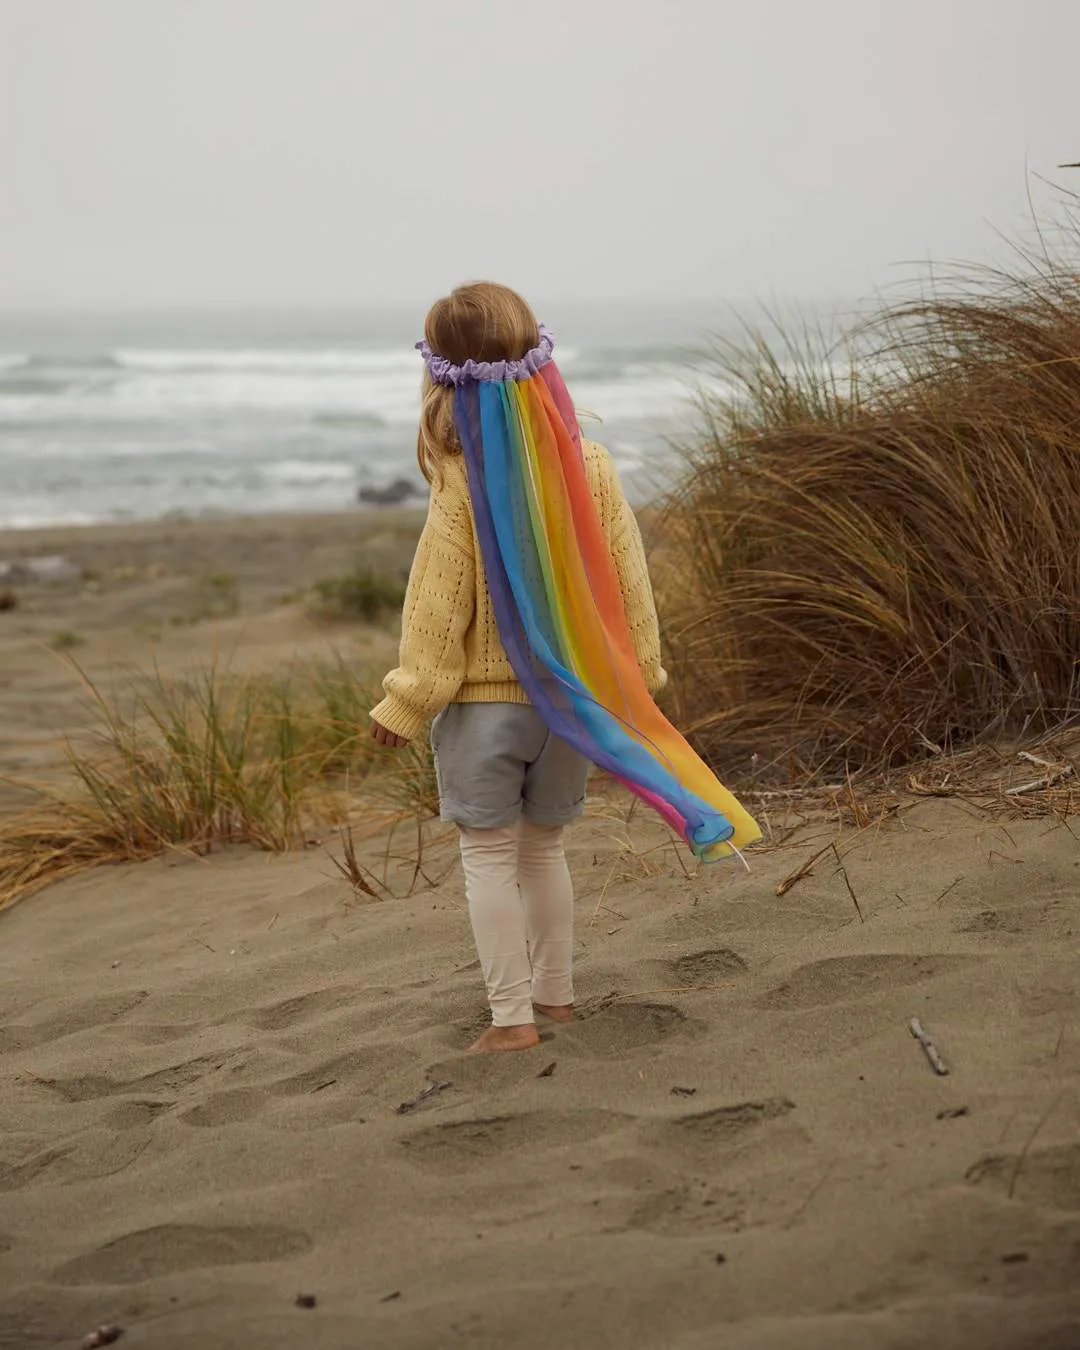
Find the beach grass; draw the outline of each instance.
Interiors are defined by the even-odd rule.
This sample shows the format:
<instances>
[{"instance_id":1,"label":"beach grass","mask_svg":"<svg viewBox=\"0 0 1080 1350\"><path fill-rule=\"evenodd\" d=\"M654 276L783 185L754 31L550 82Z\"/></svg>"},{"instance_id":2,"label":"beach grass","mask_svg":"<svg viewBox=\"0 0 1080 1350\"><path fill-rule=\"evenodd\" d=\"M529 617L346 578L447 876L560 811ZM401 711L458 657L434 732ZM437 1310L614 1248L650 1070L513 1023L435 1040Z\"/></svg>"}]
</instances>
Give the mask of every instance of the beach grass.
<instances>
[{"instance_id":1,"label":"beach grass","mask_svg":"<svg viewBox=\"0 0 1080 1350\"><path fill-rule=\"evenodd\" d=\"M687 472L660 515L658 584L676 717L708 759L729 773L766 782L811 782L918 761L980 738L1054 730L1080 713L1080 213L1074 208L1053 242L1017 254L1010 270L964 273L911 300L886 305L837 348L801 334L786 346L755 339L714 349L711 373L729 393L702 398L699 431L684 448Z\"/></svg>"},{"instance_id":2,"label":"beach grass","mask_svg":"<svg viewBox=\"0 0 1080 1350\"><path fill-rule=\"evenodd\" d=\"M367 712L379 695L340 659L275 677L235 677L225 666L212 664L183 679L171 679L156 670L122 680L106 690L70 662L93 714L93 730L66 743L67 774L61 783L41 784L33 806L0 822L0 906L63 877L101 863L147 859L172 848L201 854L240 842L279 852L304 844L309 830L345 822L375 763L380 765L381 788L375 812L420 814L431 809L430 752L413 748L402 758L381 757L369 735Z\"/></svg>"},{"instance_id":3,"label":"beach grass","mask_svg":"<svg viewBox=\"0 0 1080 1350\"><path fill-rule=\"evenodd\" d=\"M405 593L404 584L365 565L359 564L343 575L318 580L314 585L310 611L315 618L330 622L356 620L374 623L401 609Z\"/></svg>"},{"instance_id":4,"label":"beach grass","mask_svg":"<svg viewBox=\"0 0 1080 1350\"><path fill-rule=\"evenodd\" d=\"M238 580L233 574L226 572L212 572L198 577L192 587L190 598L186 608L170 616L170 622L177 627L188 626L211 620L229 618L239 613L241 606Z\"/></svg>"}]
</instances>

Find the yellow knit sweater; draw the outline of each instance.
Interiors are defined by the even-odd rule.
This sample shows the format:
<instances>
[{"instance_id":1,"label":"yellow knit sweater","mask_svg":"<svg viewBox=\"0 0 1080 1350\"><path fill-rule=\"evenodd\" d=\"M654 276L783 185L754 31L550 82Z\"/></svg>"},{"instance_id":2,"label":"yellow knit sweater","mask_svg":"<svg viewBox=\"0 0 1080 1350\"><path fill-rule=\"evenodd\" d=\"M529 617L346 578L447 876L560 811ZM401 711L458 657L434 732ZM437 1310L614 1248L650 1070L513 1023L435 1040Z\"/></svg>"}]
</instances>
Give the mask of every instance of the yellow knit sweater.
<instances>
[{"instance_id":1,"label":"yellow knit sweater","mask_svg":"<svg viewBox=\"0 0 1080 1350\"><path fill-rule=\"evenodd\" d=\"M458 453L443 459L443 485L432 489L428 514L411 570L403 611L400 663L384 680L385 698L370 712L373 720L402 738L413 739L430 718L450 702L530 702L516 678L500 641L474 526L463 457ZM667 678L661 665L658 621L639 528L624 495L608 452L595 443L583 442L586 472L617 570L629 630L647 686L655 694Z\"/></svg>"}]
</instances>

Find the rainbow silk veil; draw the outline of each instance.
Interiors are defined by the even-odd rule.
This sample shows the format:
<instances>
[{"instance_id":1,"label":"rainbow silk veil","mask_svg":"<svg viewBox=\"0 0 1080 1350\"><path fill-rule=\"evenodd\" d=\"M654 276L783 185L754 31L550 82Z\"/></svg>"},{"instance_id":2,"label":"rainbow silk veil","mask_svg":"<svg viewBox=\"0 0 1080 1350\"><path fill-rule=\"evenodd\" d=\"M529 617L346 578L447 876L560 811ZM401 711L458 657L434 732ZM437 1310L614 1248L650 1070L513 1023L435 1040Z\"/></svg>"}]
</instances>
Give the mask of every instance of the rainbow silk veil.
<instances>
[{"instance_id":1,"label":"rainbow silk veil","mask_svg":"<svg viewBox=\"0 0 1080 1350\"><path fill-rule=\"evenodd\" d=\"M500 637L518 681L550 729L656 810L704 861L730 857L762 836L757 824L663 715L645 686L627 625L617 572L587 480L575 408L553 358L553 336L542 327L540 345L518 361L451 363L417 343L434 382L454 387L454 418L465 461L477 535Z\"/></svg>"}]
</instances>

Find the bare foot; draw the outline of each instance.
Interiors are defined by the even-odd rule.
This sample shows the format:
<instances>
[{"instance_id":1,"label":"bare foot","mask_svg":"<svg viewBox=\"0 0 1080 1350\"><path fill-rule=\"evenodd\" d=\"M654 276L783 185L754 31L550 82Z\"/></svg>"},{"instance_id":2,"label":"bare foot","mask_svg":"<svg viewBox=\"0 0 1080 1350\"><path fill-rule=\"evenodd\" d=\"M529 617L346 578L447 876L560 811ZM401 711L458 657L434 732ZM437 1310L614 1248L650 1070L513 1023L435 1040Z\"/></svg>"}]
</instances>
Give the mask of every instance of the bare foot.
<instances>
[{"instance_id":1,"label":"bare foot","mask_svg":"<svg viewBox=\"0 0 1080 1350\"><path fill-rule=\"evenodd\" d=\"M530 1049L540 1044L540 1037L533 1023L503 1027L492 1026L487 1029L469 1049L469 1053L477 1053L493 1051L518 1051Z\"/></svg>"},{"instance_id":2,"label":"bare foot","mask_svg":"<svg viewBox=\"0 0 1080 1350\"><path fill-rule=\"evenodd\" d=\"M570 1004L558 1006L534 1004L535 1011L556 1022L568 1022L573 1019L574 1005Z\"/></svg>"}]
</instances>

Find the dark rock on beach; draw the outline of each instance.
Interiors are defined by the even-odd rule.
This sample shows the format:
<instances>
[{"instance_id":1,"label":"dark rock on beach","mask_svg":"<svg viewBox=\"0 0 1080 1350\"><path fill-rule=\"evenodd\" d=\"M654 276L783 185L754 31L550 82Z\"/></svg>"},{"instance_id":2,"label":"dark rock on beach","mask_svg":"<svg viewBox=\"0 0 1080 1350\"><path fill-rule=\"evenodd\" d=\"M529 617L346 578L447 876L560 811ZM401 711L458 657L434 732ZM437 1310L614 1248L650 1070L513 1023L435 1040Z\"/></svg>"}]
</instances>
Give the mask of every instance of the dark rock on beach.
<instances>
[{"instance_id":1,"label":"dark rock on beach","mask_svg":"<svg viewBox=\"0 0 1080 1350\"><path fill-rule=\"evenodd\" d=\"M50 555L0 562L0 584L25 584L32 583L53 584L79 582L82 578L82 569L62 555Z\"/></svg>"},{"instance_id":2,"label":"dark rock on beach","mask_svg":"<svg viewBox=\"0 0 1080 1350\"><path fill-rule=\"evenodd\" d=\"M399 478L382 488L363 486L358 490L357 496L360 503L365 505L386 506L398 506L406 504L412 499L423 495L419 487L409 479Z\"/></svg>"}]
</instances>

